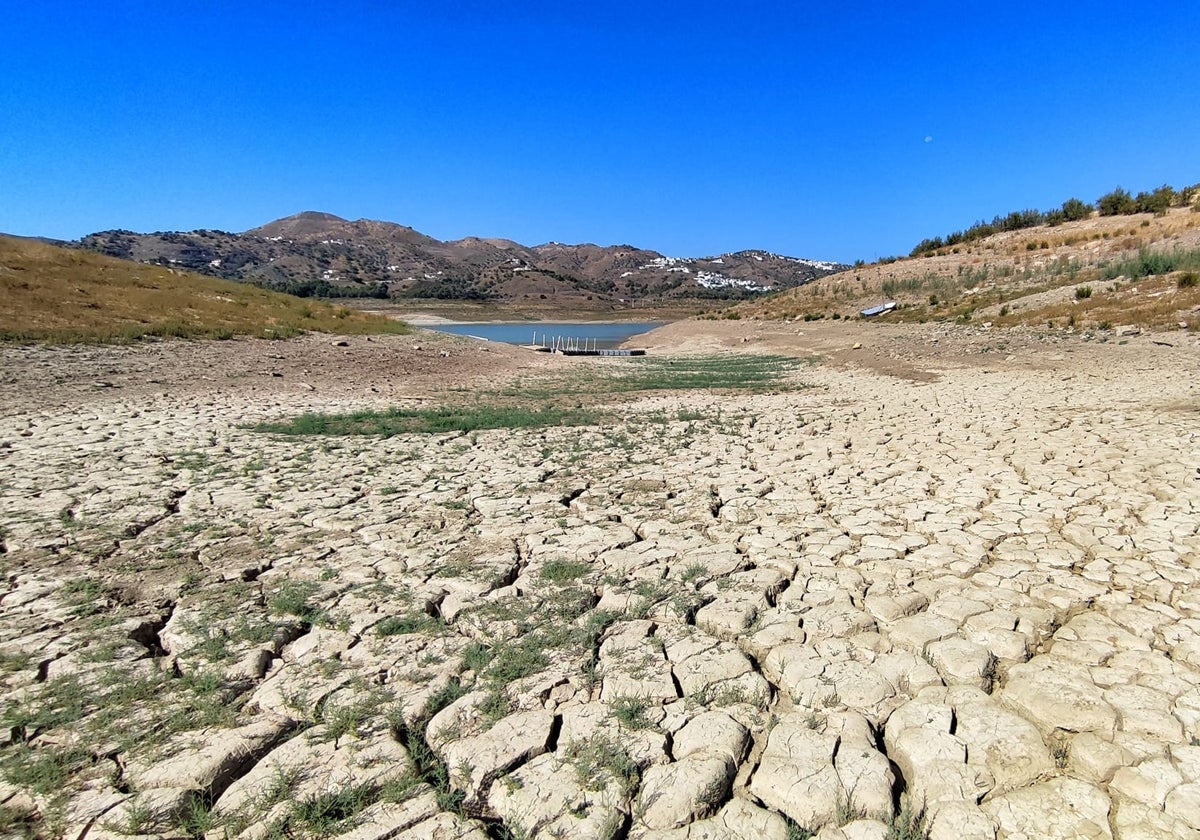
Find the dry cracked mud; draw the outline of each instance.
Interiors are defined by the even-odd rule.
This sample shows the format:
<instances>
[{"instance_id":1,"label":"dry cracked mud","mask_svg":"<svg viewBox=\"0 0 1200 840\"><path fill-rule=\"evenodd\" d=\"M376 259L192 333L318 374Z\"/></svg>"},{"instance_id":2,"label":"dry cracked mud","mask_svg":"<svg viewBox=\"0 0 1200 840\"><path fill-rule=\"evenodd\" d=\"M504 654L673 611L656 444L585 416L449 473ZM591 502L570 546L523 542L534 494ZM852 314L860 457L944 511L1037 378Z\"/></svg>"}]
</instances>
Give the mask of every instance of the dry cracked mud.
<instances>
[{"instance_id":1,"label":"dry cracked mud","mask_svg":"<svg viewBox=\"0 0 1200 840\"><path fill-rule=\"evenodd\" d=\"M270 436L247 427L260 419L392 404L527 367L519 351L497 349L481 363L475 347L442 339L348 340L356 363L319 368L330 341L0 351L4 400L0 425L2 823L4 833L79 838L336 836L350 838L822 838L1200 838L1200 406L1195 339L1136 337L1123 344L1027 347L1022 358L977 363L919 353L920 376L820 363L791 374L806 387L766 394L667 393L625 404L620 419L593 427L337 438ZM764 327L716 325L711 350L740 328L752 350L771 344ZM929 328L910 328L911 347L934 347Z\"/></svg>"}]
</instances>

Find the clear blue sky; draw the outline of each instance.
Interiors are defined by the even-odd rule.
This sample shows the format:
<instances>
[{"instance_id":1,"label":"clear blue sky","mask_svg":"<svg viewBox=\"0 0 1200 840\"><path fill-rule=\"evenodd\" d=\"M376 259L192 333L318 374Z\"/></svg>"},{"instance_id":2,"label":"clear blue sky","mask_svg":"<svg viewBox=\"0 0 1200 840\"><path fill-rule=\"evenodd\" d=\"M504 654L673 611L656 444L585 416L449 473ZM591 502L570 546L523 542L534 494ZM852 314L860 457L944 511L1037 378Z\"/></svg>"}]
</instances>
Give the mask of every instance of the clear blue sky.
<instances>
[{"instance_id":1,"label":"clear blue sky","mask_svg":"<svg viewBox=\"0 0 1200 840\"><path fill-rule=\"evenodd\" d=\"M799 256L849 261L908 252L916 242L1016 208L1047 209L1074 195L1091 201L1119 184L1133 191L1200 182L1200 2L1123 2L719 2L665 3L468 0L297 2L40 1L7 3L0 32L0 232L68 238L109 228L242 230L306 209L399 222L444 240L474 234L540 242L629 243L684 257L755 247Z\"/></svg>"}]
</instances>

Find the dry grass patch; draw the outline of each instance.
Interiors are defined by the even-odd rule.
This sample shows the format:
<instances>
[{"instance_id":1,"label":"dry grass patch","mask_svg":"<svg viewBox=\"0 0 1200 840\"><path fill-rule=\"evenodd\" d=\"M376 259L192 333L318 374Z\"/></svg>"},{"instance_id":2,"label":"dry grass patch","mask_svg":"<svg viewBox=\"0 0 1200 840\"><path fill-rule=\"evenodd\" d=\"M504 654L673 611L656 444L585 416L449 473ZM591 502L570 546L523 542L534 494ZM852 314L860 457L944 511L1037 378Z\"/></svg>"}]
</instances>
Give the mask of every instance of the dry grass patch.
<instances>
[{"instance_id":1,"label":"dry grass patch","mask_svg":"<svg viewBox=\"0 0 1200 840\"><path fill-rule=\"evenodd\" d=\"M399 321L237 283L18 238L0 236L0 296L6 303L0 311L0 341L122 342L150 336L198 338L229 338L240 334L282 339L310 331L344 334L405 333L410 329Z\"/></svg>"},{"instance_id":2,"label":"dry grass patch","mask_svg":"<svg viewBox=\"0 0 1200 840\"><path fill-rule=\"evenodd\" d=\"M1091 283L1092 293L1085 297L1073 297L1058 303L1034 309L1021 309L994 320L1000 326L1018 325L1088 328L1105 328L1122 325L1136 325L1154 328L1176 328L1183 322L1192 330L1200 328L1200 316L1196 313L1200 305L1200 288L1193 286L1180 286L1177 277L1168 275L1146 278L1136 282L1119 284Z\"/></svg>"}]
</instances>

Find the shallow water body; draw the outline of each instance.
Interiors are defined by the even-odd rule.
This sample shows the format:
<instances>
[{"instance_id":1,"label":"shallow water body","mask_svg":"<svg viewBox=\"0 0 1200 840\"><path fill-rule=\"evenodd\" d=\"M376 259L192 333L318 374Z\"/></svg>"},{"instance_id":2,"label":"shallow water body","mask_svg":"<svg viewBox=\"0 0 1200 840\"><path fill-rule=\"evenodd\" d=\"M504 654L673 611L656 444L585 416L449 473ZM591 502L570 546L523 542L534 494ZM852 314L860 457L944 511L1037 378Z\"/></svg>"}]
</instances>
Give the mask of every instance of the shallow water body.
<instances>
[{"instance_id":1,"label":"shallow water body","mask_svg":"<svg viewBox=\"0 0 1200 840\"><path fill-rule=\"evenodd\" d=\"M554 344L556 340L572 341L601 349L617 347L631 337L662 326L667 322L661 321L646 322L530 322L508 323L442 323L428 326L434 330L518 345L539 344Z\"/></svg>"}]
</instances>

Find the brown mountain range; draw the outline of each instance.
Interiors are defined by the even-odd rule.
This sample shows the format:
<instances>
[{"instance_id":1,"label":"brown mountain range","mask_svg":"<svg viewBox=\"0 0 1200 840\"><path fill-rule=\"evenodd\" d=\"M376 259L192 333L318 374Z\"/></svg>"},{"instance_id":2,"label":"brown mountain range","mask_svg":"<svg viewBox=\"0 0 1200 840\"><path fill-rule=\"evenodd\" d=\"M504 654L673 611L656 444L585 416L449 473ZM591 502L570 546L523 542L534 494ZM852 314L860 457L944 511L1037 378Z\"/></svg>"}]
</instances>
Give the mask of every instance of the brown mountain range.
<instances>
[{"instance_id":1,"label":"brown mountain range","mask_svg":"<svg viewBox=\"0 0 1200 840\"><path fill-rule=\"evenodd\" d=\"M554 242L532 247L508 240L472 237L444 242L397 223L361 219L350 221L331 214L308 211L280 219L239 234L215 230L139 234L121 229L94 233L76 243L78 247L144 263L170 266L298 294L320 296L399 297L512 301L531 298L578 299L619 302L666 302L684 299L738 299L752 297L769 290L792 288L847 267L836 263L790 257L754 250L701 258L674 258L631 246L568 245Z\"/></svg>"}]
</instances>

